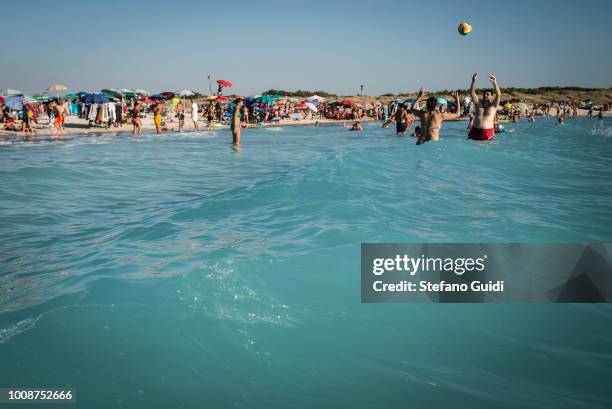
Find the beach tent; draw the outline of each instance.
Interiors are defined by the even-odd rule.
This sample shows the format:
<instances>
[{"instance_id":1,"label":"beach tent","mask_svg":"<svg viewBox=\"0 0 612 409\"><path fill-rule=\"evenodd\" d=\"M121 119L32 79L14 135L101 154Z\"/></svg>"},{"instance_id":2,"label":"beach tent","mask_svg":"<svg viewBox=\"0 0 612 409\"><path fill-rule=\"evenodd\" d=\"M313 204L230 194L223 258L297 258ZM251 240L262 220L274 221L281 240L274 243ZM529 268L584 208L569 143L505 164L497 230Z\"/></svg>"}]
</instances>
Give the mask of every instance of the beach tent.
<instances>
[{"instance_id":1,"label":"beach tent","mask_svg":"<svg viewBox=\"0 0 612 409\"><path fill-rule=\"evenodd\" d=\"M13 89L7 88L8 89L4 89L0 90L0 96L6 97L7 96L16 96L23 95L23 93L21 91Z\"/></svg>"}]
</instances>

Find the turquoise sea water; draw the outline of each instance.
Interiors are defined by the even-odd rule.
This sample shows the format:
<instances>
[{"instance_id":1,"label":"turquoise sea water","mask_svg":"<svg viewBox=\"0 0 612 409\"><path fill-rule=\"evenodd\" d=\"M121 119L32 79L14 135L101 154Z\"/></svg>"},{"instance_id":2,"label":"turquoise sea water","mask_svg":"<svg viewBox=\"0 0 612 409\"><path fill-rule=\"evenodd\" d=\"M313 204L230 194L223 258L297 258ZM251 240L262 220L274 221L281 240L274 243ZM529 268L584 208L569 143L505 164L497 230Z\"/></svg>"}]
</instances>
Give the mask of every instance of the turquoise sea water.
<instances>
[{"instance_id":1,"label":"turquoise sea water","mask_svg":"<svg viewBox=\"0 0 612 409\"><path fill-rule=\"evenodd\" d=\"M557 127L551 119L508 126L517 132L501 134L493 144L465 141L465 122L444 124L442 142L415 146L411 137L397 138L392 130L366 124L364 133L353 133L339 127L303 127L247 130L239 153L232 148L228 131L134 137L124 135L70 138L63 141L5 142L0 148L0 387L76 387L79 408L379 408L383 407L550 408L612 408L612 309L605 305L360 305L360 242L606 242L612 241L612 137L605 132L612 123L581 119Z\"/></svg>"}]
</instances>

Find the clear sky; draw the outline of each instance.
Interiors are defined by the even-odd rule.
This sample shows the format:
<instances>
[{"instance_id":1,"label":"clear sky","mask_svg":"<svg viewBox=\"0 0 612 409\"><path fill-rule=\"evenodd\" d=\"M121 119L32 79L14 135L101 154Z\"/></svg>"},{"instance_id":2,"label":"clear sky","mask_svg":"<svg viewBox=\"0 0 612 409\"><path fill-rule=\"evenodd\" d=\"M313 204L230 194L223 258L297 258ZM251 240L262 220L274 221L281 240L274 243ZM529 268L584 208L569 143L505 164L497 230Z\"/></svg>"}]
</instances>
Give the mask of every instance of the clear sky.
<instances>
[{"instance_id":1,"label":"clear sky","mask_svg":"<svg viewBox=\"0 0 612 409\"><path fill-rule=\"evenodd\" d=\"M471 71L481 72L479 85L486 86L486 73L496 73L501 85L529 87L549 85L599 87L612 87L612 1L549 1L545 0L477 1L358 1L311 0L295 1L222 1L168 0L164 1L66 0L59 2L31 0L2 2L0 69L0 88L16 88L30 94L42 92L51 84L60 83L75 91L108 88L142 88L152 92L186 89L208 92L207 74L234 82L235 87L229 92L250 95L270 88L323 90L341 94L356 94L363 83L368 95L415 90L422 85L429 89L467 88ZM473 24L473 33L465 37L457 35L456 27L463 19Z\"/></svg>"}]
</instances>

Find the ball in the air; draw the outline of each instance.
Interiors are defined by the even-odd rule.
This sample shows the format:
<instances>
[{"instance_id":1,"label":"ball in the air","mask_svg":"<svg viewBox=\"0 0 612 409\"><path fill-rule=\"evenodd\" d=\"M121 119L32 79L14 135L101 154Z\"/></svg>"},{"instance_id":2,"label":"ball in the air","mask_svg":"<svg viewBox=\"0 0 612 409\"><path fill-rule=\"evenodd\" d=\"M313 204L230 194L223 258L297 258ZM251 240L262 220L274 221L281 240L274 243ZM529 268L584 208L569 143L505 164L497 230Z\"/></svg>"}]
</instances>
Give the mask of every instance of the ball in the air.
<instances>
[{"instance_id":1,"label":"ball in the air","mask_svg":"<svg viewBox=\"0 0 612 409\"><path fill-rule=\"evenodd\" d=\"M467 22L464 21L460 23L458 27L458 33L461 35L465 36L469 34L472 30L472 26Z\"/></svg>"}]
</instances>

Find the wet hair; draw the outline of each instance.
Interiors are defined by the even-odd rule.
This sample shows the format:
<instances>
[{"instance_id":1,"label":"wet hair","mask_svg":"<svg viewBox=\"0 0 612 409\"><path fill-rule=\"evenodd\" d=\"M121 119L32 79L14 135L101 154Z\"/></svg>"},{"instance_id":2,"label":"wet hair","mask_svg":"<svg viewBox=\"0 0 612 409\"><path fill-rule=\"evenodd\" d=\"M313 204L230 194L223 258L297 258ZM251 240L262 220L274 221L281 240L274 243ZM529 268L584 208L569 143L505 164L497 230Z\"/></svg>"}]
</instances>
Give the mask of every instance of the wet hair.
<instances>
[{"instance_id":1,"label":"wet hair","mask_svg":"<svg viewBox=\"0 0 612 409\"><path fill-rule=\"evenodd\" d=\"M426 107L428 111L432 111L436 108L437 102L437 98L433 96L432 96L428 98L426 102Z\"/></svg>"}]
</instances>

